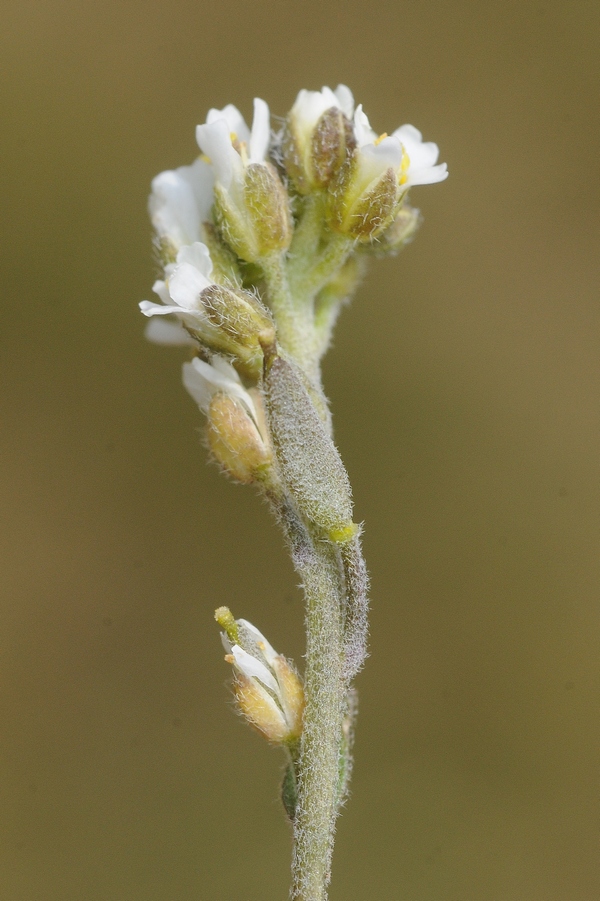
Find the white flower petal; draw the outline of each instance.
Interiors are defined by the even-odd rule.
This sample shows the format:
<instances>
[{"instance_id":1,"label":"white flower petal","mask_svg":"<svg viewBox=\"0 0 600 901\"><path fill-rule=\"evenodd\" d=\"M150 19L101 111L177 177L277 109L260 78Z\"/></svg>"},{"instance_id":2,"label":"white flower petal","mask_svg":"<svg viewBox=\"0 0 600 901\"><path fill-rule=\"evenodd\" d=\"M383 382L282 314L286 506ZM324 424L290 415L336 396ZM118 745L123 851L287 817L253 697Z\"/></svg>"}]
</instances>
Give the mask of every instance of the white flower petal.
<instances>
[{"instance_id":1,"label":"white flower petal","mask_svg":"<svg viewBox=\"0 0 600 901\"><path fill-rule=\"evenodd\" d=\"M229 104L221 110L213 108L209 110L206 121L209 125L220 119L225 119L230 135L234 135L237 140L248 143L250 139L250 131L240 111L232 104Z\"/></svg>"},{"instance_id":2,"label":"white flower petal","mask_svg":"<svg viewBox=\"0 0 600 901\"><path fill-rule=\"evenodd\" d=\"M220 391L237 399L241 402L255 421L257 423L257 413L251 397L241 384L238 374L228 362L218 355L212 355L211 365L196 357L189 363L183 364L183 381L184 385L203 411L206 412L213 394Z\"/></svg>"},{"instance_id":3,"label":"white flower petal","mask_svg":"<svg viewBox=\"0 0 600 901\"><path fill-rule=\"evenodd\" d=\"M233 645L231 652L234 659L234 664L236 668L248 678L258 679L263 685L271 690L277 695L279 695L279 687L275 678L266 666L254 657L245 651L238 645Z\"/></svg>"},{"instance_id":4,"label":"white flower petal","mask_svg":"<svg viewBox=\"0 0 600 901\"><path fill-rule=\"evenodd\" d=\"M313 131L320 117L329 109L339 107L338 98L329 88L325 87L320 91L309 91L304 89L299 92L289 116L294 122L296 132L301 139L307 141L311 140Z\"/></svg>"},{"instance_id":5,"label":"white flower petal","mask_svg":"<svg viewBox=\"0 0 600 901\"><path fill-rule=\"evenodd\" d=\"M222 643L226 653L230 654L232 649L233 643L229 639L226 632L221 632L220 635Z\"/></svg>"},{"instance_id":6,"label":"white flower petal","mask_svg":"<svg viewBox=\"0 0 600 901\"><path fill-rule=\"evenodd\" d=\"M200 310L199 296L202 291L213 283L209 277L212 270L212 263L208 249L204 244L197 242L190 246L183 247L178 254L176 267L169 281L169 295L180 306L189 310Z\"/></svg>"},{"instance_id":7,"label":"white flower petal","mask_svg":"<svg viewBox=\"0 0 600 901\"><path fill-rule=\"evenodd\" d=\"M278 655L266 638L255 626L245 619L240 619L236 622L243 625L246 630L252 637L265 657L267 663L271 663Z\"/></svg>"},{"instance_id":8,"label":"white flower petal","mask_svg":"<svg viewBox=\"0 0 600 901\"><path fill-rule=\"evenodd\" d=\"M139 303L139 307L143 314L148 317L156 315L168 315L175 312L179 312L181 308L177 306L171 305L158 304L150 301L145 300Z\"/></svg>"},{"instance_id":9,"label":"white flower petal","mask_svg":"<svg viewBox=\"0 0 600 901\"><path fill-rule=\"evenodd\" d=\"M269 108L266 102L259 98L254 98L254 115L252 129L249 144L249 156L250 162L264 162L267 153L270 140L270 119Z\"/></svg>"},{"instance_id":10,"label":"white flower petal","mask_svg":"<svg viewBox=\"0 0 600 901\"><path fill-rule=\"evenodd\" d=\"M150 317L157 316L174 315L189 327L196 330L201 331L205 330L205 318L198 311L184 309L178 305L167 305L157 304L147 301L142 301L139 305L140 309L145 316Z\"/></svg>"},{"instance_id":11,"label":"white flower petal","mask_svg":"<svg viewBox=\"0 0 600 901\"><path fill-rule=\"evenodd\" d=\"M361 148L361 152L366 155L367 154L378 160L381 168L390 168L399 169L402 159L402 147L398 139L392 136L387 136L376 144L367 144Z\"/></svg>"},{"instance_id":12,"label":"white flower petal","mask_svg":"<svg viewBox=\"0 0 600 901\"><path fill-rule=\"evenodd\" d=\"M408 156L410 162L407 174L407 185L430 184L444 180L448 175L446 163L435 165L439 155L438 145L433 142L423 142L421 132L410 124L405 124L396 130L392 135L400 140Z\"/></svg>"},{"instance_id":13,"label":"white flower petal","mask_svg":"<svg viewBox=\"0 0 600 901\"><path fill-rule=\"evenodd\" d=\"M402 156L402 149L399 141L392 137L387 137L377 145L370 143L359 148L357 155L357 180L362 186L363 190L367 190L370 183L379 178L391 167L396 173L400 167Z\"/></svg>"},{"instance_id":14,"label":"white flower petal","mask_svg":"<svg viewBox=\"0 0 600 901\"><path fill-rule=\"evenodd\" d=\"M414 147L414 145L422 143L422 133L414 126L410 124L404 124L395 130L393 134L399 138L404 143L408 146Z\"/></svg>"},{"instance_id":15,"label":"white flower petal","mask_svg":"<svg viewBox=\"0 0 600 901\"><path fill-rule=\"evenodd\" d=\"M403 125L393 133L403 144L410 159L411 168L419 169L433 166L437 161L439 154L438 146L433 142L423 142L421 134L417 129L410 125Z\"/></svg>"},{"instance_id":16,"label":"white flower petal","mask_svg":"<svg viewBox=\"0 0 600 901\"><path fill-rule=\"evenodd\" d=\"M176 248L200 239L200 224L209 218L210 212L214 199L214 177L210 166L203 159L198 159L190 166L182 166L175 170L168 170L155 177L152 182L152 190L148 204L152 224L160 237L169 239Z\"/></svg>"},{"instance_id":17,"label":"white flower petal","mask_svg":"<svg viewBox=\"0 0 600 901\"><path fill-rule=\"evenodd\" d=\"M202 411L206 413L210 404L211 399L214 393L214 386L204 378L193 365L193 363L185 362L182 367L182 378L183 384L186 389Z\"/></svg>"},{"instance_id":18,"label":"white flower petal","mask_svg":"<svg viewBox=\"0 0 600 901\"><path fill-rule=\"evenodd\" d=\"M152 343L167 346L188 346L197 347L197 342L192 339L190 335L180 324L162 319L151 318L147 324L145 330L145 338Z\"/></svg>"},{"instance_id":19,"label":"white flower petal","mask_svg":"<svg viewBox=\"0 0 600 901\"><path fill-rule=\"evenodd\" d=\"M234 367L224 358L217 355L214 355L211 360L212 367L216 370L226 379L230 381L235 385L241 385L240 377Z\"/></svg>"},{"instance_id":20,"label":"white flower petal","mask_svg":"<svg viewBox=\"0 0 600 901\"><path fill-rule=\"evenodd\" d=\"M154 284L152 289L159 297L163 304L170 304L171 299L169 295L167 284L164 280L157 280Z\"/></svg>"},{"instance_id":21,"label":"white flower petal","mask_svg":"<svg viewBox=\"0 0 600 901\"><path fill-rule=\"evenodd\" d=\"M219 118L212 122L202 125L198 125L196 129L196 137L198 144L203 152L209 159L214 169L215 177L227 190L231 184L236 157L240 159L231 142L231 130L225 118Z\"/></svg>"},{"instance_id":22,"label":"white flower petal","mask_svg":"<svg viewBox=\"0 0 600 901\"><path fill-rule=\"evenodd\" d=\"M410 167L409 174L409 185L415 185L432 184L445 180L448 176L447 164L443 163L438 165L427 168L414 171Z\"/></svg>"},{"instance_id":23,"label":"white flower petal","mask_svg":"<svg viewBox=\"0 0 600 901\"><path fill-rule=\"evenodd\" d=\"M211 275L213 266L208 247L201 242L196 242L192 244L184 247L178 252L176 265L183 263L187 263L194 266L202 274L208 279Z\"/></svg>"},{"instance_id":24,"label":"white flower petal","mask_svg":"<svg viewBox=\"0 0 600 901\"><path fill-rule=\"evenodd\" d=\"M356 139L359 147L372 143L377 139L377 135L370 125L368 118L363 110L362 105L358 105L354 114L354 130Z\"/></svg>"},{"instance_id":25,"label":"white flower petal","mask_svg":"<svg viewBox=\"0 0 600 901\"><path fill-rule=\"evenodd\" d=\"M190 310L200 310L200 295L203 290L211 285L211 282L199 272L197 268L187 263L181 263L177 268L169 283L169 291L172 298L180 307Z\"/></svg>"},{"instance_id":26,"label":"white flower petal","mask_svg":"<svg viewBox=\"0 0 600 901\"><path fill-rule=\"evenodd\" d=\"M339 106L348 119L352 119L354 111L354 100L352 92L346 85L340 84L336 88L334 93L338 102Z\"/></svg>"}]
</instances>

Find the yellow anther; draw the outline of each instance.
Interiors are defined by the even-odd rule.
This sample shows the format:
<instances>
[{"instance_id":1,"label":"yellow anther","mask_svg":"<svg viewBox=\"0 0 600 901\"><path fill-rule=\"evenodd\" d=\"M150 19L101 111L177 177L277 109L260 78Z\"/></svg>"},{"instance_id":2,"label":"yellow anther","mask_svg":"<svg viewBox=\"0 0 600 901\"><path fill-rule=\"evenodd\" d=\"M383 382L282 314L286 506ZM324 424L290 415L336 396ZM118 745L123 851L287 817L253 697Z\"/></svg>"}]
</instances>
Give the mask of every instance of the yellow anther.
<instances>
[{"instance_id":1,"label":"yellow anther","mask_svg":"<svg viewBox=\"0 0 600 901\"><path fill-rule=\"evenodd\" d=\"M399 171L398 181L400 186L406 183L408 175L408 170L410 166L410 158L403 145L402 146L402 159Z\"/></svg>"},{"instance_id":2,"label":"yellow anther","mask_svg":"<svg viewBox=\"0 0 600 901\"><path fill-rule=\"evenodd\" d=\"M377 146L389 135L386 133L382 133L381 135L374 140L374 145Z\"/></svg>"}]
</instances>

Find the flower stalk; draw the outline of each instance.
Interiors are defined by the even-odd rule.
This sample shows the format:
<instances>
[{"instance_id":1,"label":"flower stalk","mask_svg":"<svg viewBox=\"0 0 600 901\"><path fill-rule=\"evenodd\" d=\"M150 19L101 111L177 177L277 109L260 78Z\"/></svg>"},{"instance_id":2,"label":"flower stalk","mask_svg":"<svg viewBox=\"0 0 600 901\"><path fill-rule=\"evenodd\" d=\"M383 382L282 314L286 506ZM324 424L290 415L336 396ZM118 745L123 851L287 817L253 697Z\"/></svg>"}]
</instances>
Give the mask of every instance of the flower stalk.
<instances>
[{"instance_id":1,"label":"flower stalk","mask_svg":"<svg viewBox=\"0 0 600 901\"><path fill-rule=\"evenodd\" d=\"M446 165L437 165L437 148L410 125L378 137L344 85L334 90L300 91L279 135L271 134L267 103L256 99L251 129L234 106L211 111L196 133L202 155L191 165L160 174L153 182L149 207L163 272L153 289L160 302L142 301L141 310L149 319L148 336L153 342L192 348L192 358L183 364L183 384L207 419L207 443L214 460L236 482L254 485L270 504L282 528L305 595L306 660L303 678L249 621L235 619L226 606L216 610L239 712L258 733L286 751L287 763L281 797L294 831L291 898L301 901L327 901L336 817L345 799L352 768L352 748L357 705L353 680L367 657L368 579L348 476L332 437L331 417L321 378L321 360L329 345L338 312L363 277L369 258L395 253L412 239L421 217L405 203L409 187L444 180Z\"/></svg>"}]
</instances>

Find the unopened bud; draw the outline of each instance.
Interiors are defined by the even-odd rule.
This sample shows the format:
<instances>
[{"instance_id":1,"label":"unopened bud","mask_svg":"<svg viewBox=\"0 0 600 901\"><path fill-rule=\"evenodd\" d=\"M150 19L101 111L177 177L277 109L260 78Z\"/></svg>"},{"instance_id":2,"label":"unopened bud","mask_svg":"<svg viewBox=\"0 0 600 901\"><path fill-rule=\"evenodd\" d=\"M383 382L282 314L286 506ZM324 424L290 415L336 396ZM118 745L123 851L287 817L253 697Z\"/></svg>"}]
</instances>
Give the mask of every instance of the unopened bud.
<instances>
[{"instance_id":1,"label":"unopened bud","mask_svg":"<svg viewBox=\"0 0 600 901\"><path fill-rule=\"evenodd\" d=\"M230 395L219 392L213 395L207 412L207 435L210 448L215 458L227 473L239 482L248 483L264 480L267 476L272 462L272 454L270 446L263 438L256 424L242 403Z\"/></svg>"},{"instance_id":2,"label":"unopened bud","mask_svg":"<svg viewBox=\"0 0 600 901\"><path fill-rule=\"evenodd\" d=\"M313 189L326 187L356 145L352 124L339 107L333 106L323 112L313 127L300 116L294 107L288 117L283 136L282 149L285 168L297 191L302 194L309 194Z\"/></svg>"},{"instance_id":3,"label":"unopened bud","mask_svg":"<svg viewBox=\"0 0 600 901\"><path fill-rule=\"evenodd\" d=\"M293 226L287 193L274 167L268 162L250 164L244 167L241 186L235 186L241 193L241 198L234 200L229 192L217 183L215 187L215 213L223 238L240 258L248 262L256 262L273 252L287 249L291 241Z\"/></svg>"},{"instance_id":4,"label":"unopened bud","mask_svg":"<svg viewBox=\"0 0 600 901\"><path fill-rule=\"evenodd\" d=\"M419 209L403 205L388 228L369 245L365 245L365 250L377 256L395 255L412 241L421 223L422 219Z\"/></svg>"},{"instance_id":5,"label":"unopened bud","mask_svg":"<svg viewBox=\"0 0 600 901\"><path fill-rule=\"evenodd\" d=\"M255 231L259 256L264 256L274 251L280 251L288 248L292 238L292 223L288 196L282 183L272 164L266 162L250 164L247 168L244 189L244 200Z\"/></svg>"},{"instance_id":6,"label":"unopened bud","mask_svg":"<svg viewBox=\"0 0 600 901\"><path fill-rule=\"evenodd\" d=\"M273 343L275 339L275 327L269 311L252 294L239 290L233 290L214 283L200 293L200 299L207 317L211 324L234 340L238 344L248 348L255 348Z\"/></svg>"},{"instance_id":7,"label":"unopened bud","mask_svg":"<svg viewBox=\"0 0 600 901\"><path fill-rule=\"evenodd\" d=\"M367 168L357 155L342 171L335 190L330 193L329 224L337 231L364 242L370 241L385 230L393 220L400 196L397 172L390 166L373 179L368 178L371 173L360 171Z\"/></svg>"},{"instance_id":8,"label":"unopened bud","mask_svg":"<svg viewBox=\"0 0 600 901\"><path fill-rule=\"evenodd\" d=\"M229 641L233 643L238 643L239 630L234 617L229 608L225 606L221 606L215 610L214 618L224 631Z\"/></svg>"},{"instance_id":9,"label":"unopened bud","mask_svg":"<svg viewBox=\"0 0 600 901\"><path fill-rule=\"evenodd\" d=\"M221 637L227 653L225 659L233 665L235 679L234 692L238 708L249 723L269 741L276 744L295 744L301 735L304 705L304 693L301 680L289 661L275 651L265 637L247 620L235 620L227 607L221 607L215 612L215 617L225 630Z\"/></svg>"},{"instance_id":10,"label":"unopened bud","mask_svg":"<svg viewBox=\"0 0 600 901\"><path fill-rule=\"evenodd\" d=\"M214 283L201 291L198 298L202 317L190 330L208 349L216 353L231 355L235 358L246 376L252 379L257 379L261 373L263 361L262 347L273 343L275 339L275 327L268 311L255 296L240 289L234 289Z\"/></svg>"}]
</instances>

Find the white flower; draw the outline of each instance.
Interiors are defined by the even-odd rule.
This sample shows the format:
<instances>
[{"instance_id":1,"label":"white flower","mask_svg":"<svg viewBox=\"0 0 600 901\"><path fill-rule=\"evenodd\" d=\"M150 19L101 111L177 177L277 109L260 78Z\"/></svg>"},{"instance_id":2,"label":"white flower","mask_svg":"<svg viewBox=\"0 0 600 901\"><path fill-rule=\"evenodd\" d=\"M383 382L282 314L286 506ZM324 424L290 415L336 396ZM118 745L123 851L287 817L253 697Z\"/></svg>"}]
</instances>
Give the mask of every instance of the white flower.
<instances>
[{"instance_id":1,"label":"white flower","mask_svg":"<svg viewBox=\"0 0 600 901\"><path fill-rule=\"evenodd\" d=\"M254 103L254 117L251 131L237 109L231 104L222 110L210 109L205 124L197 126L196 134L199 146L212 165L215 176L215 218L229 246L242 260L256 262L273 252L288 249L292 234L291 216L287 193L275 169L267 157L270 140L269 108L263 99L255 98Z\"/></svg>"},{"instance_id":2,"label":"white flower","mask_svg":"<svg viewBox=\"0 0 600 901\"><path fill-rule=\"evenodd\" d=\"M202 334L212 337L215 330L208 320L200 299L201 291L216 283L211 279L212 263L208 249L202 242L196 242L191 245L182 247L177 254L176 264L169 264L166 268L167 281L157 280L153 286L153 290L161 300L160 304L145 300L138 305L146 317L170 315L175 315L183 325Z\"/></svg>"},{"instance_id":3,"label":"white flower","mask_svg":"<svg viewBox=\"0 0 600 901\"><path fill-rule=\"evenodd\" d=\"M405 124L394 131L392 136L400 140L403 150L403 175L406 181L401 183L409 187L413 185L438 183L446 179L448 175L446 163L436 165L439 153L438 145L433 142L423 142L421 132L410 124Z\"/></svg>"},{"instance_id":4,"label":"white flower","mask_svg":"<svg viewBox=\"0 0 600 901\"><path fill-rule=\"evenodd\" d=\"M390 167L398 174L398 184L403 193L412 185L436 183L444 180L448 175L446 163L436 165L439 153L438 146L432 142L423 142L421 133L414 126L406 124L397 129L389 136L385 134L378 137L372 128L366 115L360 105L354 115L354 129L358 147L357 156L363 183L371 175L373 180Z\"/></svg>"},{"instance_id":5,"label":"white flower","mask_svg":"<svg viewBox=\"0 0 600 901\"><path fill-rule=\"evenodd\" d=\"M382 135L379 139L370 125L368 118L359 104L355 112L354 119L354 130L357 143L355 158L356 170L354 174L355 183L361 187L362 191L366 191L373 182L378 179L390 168L399 173L402 162L403 153L400 141L397 137Z\"/></svg>"},{"instance_id":6,"label":"white flower","mask_svg":"<svg viewBox=\"0 0 600 901\"><path fill-rule=\"evenodd\" d=\"M197 348L197 343L190 335L180 324L160 318L151 318L146 326L145 333L146 339L152 343L167 346L189 346Z\"/></svg>"},{"instance_id":7,"label":"white flower","mask_svg":"<svg viewBox=\"0 0 600 901\"><path fill-rule=\"evenodd\" d=\"M319 91L310 91L303 89L298 93L296 100L289 114L297 139L305 142L310 140L315 127L318 121L325 112L332 108L340 109L348 119L352 118L354 106L353 96L349 88L344 85L339 85L334 92L328 87L324 87Z\"/></svg>"},{"instance_id":8,"label":"white flower","mask_svg":"<svg viewBox=\"0 0 600 901\"><path fill-rule=\"evenodd\" d=\"M235 676L234 689L238 706L249 722L271 742L278 743L296 740L301 733L304 704L304 694L302 684L296 672L287 660L276 652L259 630L246 620L241 619L234 622L235 640L231 628L233 618L227 608L219 608L217 618L224 626L223 612L228 618L228 632L222 633L221 638L227 654L225 659L232 664Z\"/></svg>"},{"instance_id":9,"label":"white flower","mask_svg":"<svg viewBox=\"0 0 600 901\"><path fill-rule=\"evenodd\" d=\"M209 219L214 199L214 175L210 165L199 157L192 165L162 172L152 180L152 192L149 198L149 211L152 223L159 238L167 239L177 252L183 245L195 243L201 239L201 224Z\"/></svg>"},{"instance_id":10,"label":"white flower","mask_svg":"<svg viewBox=\"0 0 600 901\"><path fill-rule=\"evenodd\" d=\"M200 148L213 166L216 181L227 191L242 184L244 168L251 163L264 163L270 140L270 119L268 106L264 100L255 97L254 104L254 117L251 131L247 126L241 114L234 105L228 105L222 110L210 109L205 124L197 126L196 137Z\"/></svg>"},{"instance_id":11,"label":"white flower","mask_svg":"<svg viewBox=\"0 0 600 901\"><path fill-rule=\"evenodd\" d=\"M298 192L305 195L314 190L326 187L343 164L354 145L351 122L354 106L353 93L344 85L339 85L334 92L327 86L318 91L300 90L278 138L281 148L282 159L290 179Z\"/></svg>"},{"instance_id":12,"label":"white flower","mask_svg":"<svg viewBox=\"0 0 600 901\"><path fill-rule=\"evenodd\" d=\"M411 125L403 125L391 135L384 134L377 136L360 104L354 112L353 123L356 145L350 167L341 171L341 189L334 195L330 208L331 223L336 230L349 235L364 243L382 234L391 224L409 188L413 185L432 183L444 180L448 175L446 164L436 165L439 150L433 142L424 143L420 132Z\"/></svg>"},{"instance_id":13,"label":"white flower","mask_svg":"<svg viewBox=\"0 0 600 901\"><path fill-rule=\"evenodd\" d=\"M237 372L233 366L221 356L215 354L211 358L210 364L196 357L190 362L184 363L182 374L184 386L203 412L207 413L212 398L218 391L239 400L255 422L258 423L258 415L251 395L244 388Z\"/></svg>"}]
</instances>

